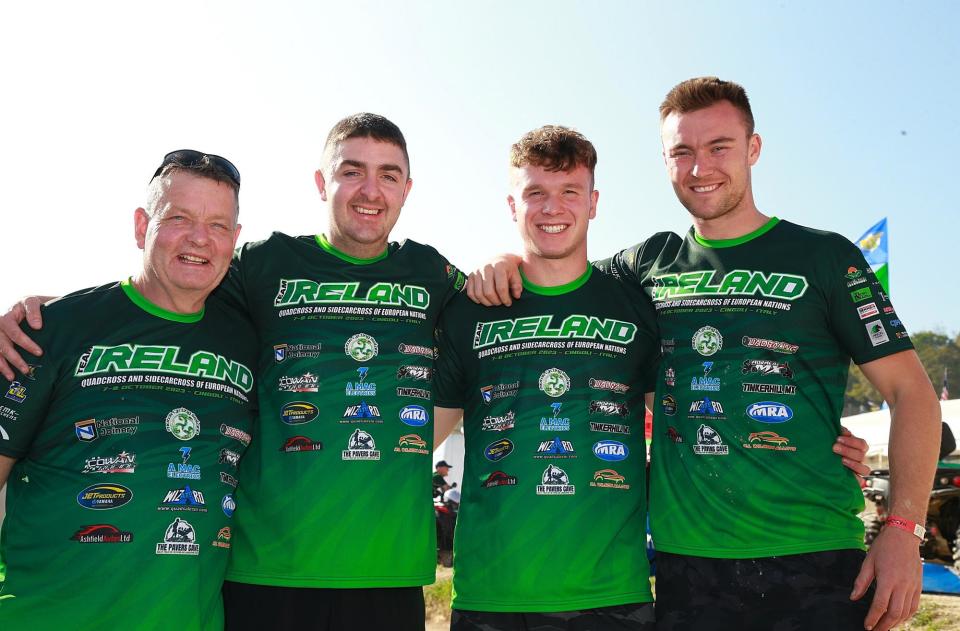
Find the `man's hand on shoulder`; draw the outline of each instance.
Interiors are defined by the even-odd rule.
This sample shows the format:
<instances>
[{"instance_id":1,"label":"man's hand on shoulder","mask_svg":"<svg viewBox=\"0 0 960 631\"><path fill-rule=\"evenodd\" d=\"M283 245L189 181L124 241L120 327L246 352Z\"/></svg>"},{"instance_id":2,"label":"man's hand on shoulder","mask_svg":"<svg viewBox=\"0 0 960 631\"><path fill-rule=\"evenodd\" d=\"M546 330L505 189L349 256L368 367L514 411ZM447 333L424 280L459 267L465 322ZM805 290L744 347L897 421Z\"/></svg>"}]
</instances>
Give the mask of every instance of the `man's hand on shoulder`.
<instances>
[{"instance_id":1,"label":"man's hand on shoulder","mask_svg":"<svg viewBox=\"0 0 960 631\"><path fill-rule=\"evenodd\" d=\"M860 572L854 583L851 599L856 601L865 594L872 581L876 579L876 590L864 624L865 630L886 631L913 616L917 612L922 586L922 568L919 553L919 539L911 533L886 525L871 545Z\"/></svg>"},{"instance_id":2,"label":"man's hand on shoulder","mask_svg":"<svg viewBox=\"0 0 960 631\"><path fill-rule=\"evenodd\" d=\"M29 367L17 350L17 346L36 356L42 355L43 350L21 330L20 325L25 318L32 329L39 330L42 326L42 319L40 311L40 306L54 297L46 296L30 296L22 299L11 307L0 319L0 372L6 379L11 380L15 379L14 369L23 374L28 373Z\"/></svg>"},{"instance_id":3,"label":"man's hand on shoulder","mask_svg":"<svg viewBox=\"0 0 960 631\"><path fill-rule=\"evenodd\" d=\"M513 299L519 298L522 292L522 281L519 271L520 257L513 254L501 254L479 269L471 273L468 278L466 291L469 298L479 304L486 306L510 306Z\"/></svg>"}]
</instances>

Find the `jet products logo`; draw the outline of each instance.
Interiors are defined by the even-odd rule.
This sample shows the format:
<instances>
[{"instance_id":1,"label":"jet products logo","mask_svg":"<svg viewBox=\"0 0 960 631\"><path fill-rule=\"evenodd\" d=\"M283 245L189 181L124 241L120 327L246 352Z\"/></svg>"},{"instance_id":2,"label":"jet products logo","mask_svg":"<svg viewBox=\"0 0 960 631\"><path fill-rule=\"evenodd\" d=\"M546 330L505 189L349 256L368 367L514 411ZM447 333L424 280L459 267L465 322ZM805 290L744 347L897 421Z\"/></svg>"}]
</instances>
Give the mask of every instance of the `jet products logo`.
<instances>
[{"instance_id":1,"label":"jet products logo","mask_svg":"<svg viewBox=\"0 0 960 631\"><path fill-rule=\"evenodd\" d=\"M430 303L430 294L425 288L415 285L406 285L379 281L362 291L359 282L340 283L336 282L318 282L306 279L280 279L279 289L274 301L274 307L288 307L300 304L314 305L331 304L349 304L382 305L413 308L419 310L426 310Z\"/></svg>"},{"instance_id":2,"label":"jet products logo","mask_svg":"<svg viewBox=\"0 0 960 631\"><path fill-rule=\"evenodd\" d=\"M307 423L316 419L319 414L319 408L311 403L302 401L295 401L285 404L281 409L280 414L280 418L283 423L290 425L295 425Z\"/></svg>"},{"instance_id":3,"label":"jet products logo","mask_svg":"<svg viewBox=\"0 0 960 631\"><path fill-rule=\"evenodd\" d=\"M514 450L514 443L508 439L500 439L489 444L484 450L484 456L489 460L493 462L497 462L509 456Z\"/></svg>"},{"instance_id":4,"label":"jet products logo","mask_svg":"<svg viewBox=\"0 0 960 631\"><path fill-rule=\"evenodd\" d=\"M746 415L757 422L776 424L790 421L793 417L793 411L787 405L776 402L767 401L750 404L746 409Z\"/></svg>"},{"instance_id":5,"label":"jet products logo","mask_svg":"<svg viewBox=\"0 0 960 631\"><path fill-rule=\"evenodd\" d=\"M183 362L179 356L181 348L177 346L153 346L124 344L115 346L93 346L80 357L74 375L79 378L105 373L147 372L212 379L230 383L246 392L250 392L254 384L252 371L244 365L208 351L195 351Z\"/></svg>"},{"instance_id":6,"label":"jet products logo","mask_svg":"<svg viewBox=\"0 0 960 631\"><path fill-rule=\"evenodd\" d=\"M668 394L662 397L661 401L661 405L663 413L668 416L671 416L675 415L677 408L677 401L673 395Z\"/></svg>"},{"instance_id":7,"label":"jet products logo","mask_svg":"<svg viewBox=\"0 0 960 631\"><path fill-rule=\"evenodd\" d=\"M565 317L559 324L554 324L554 315L539 315L514 319L489 322L478 322L472 349L477 350L500 343L539 339L577 339L596 340L623 345L633 342L637 328L635 324L614 319L604 319L583 315L572 315Z\"/></svg>"},{"instance_id":8,"label":"jet products logo","mask_svg":"<svg viewBox=\"0 0 960 631\"><path fill-rule=\"evenodd\" d=\"M653 285L653 300L658 301L680 298L729 295L762 296L767 298L792 301L803 296L808 286L808 282L804 276L781 273L744 270L736 269L723 274L716 270L702 270L656 276L652 277Z\"/></svg>"},{"instance_id":9,"label":"jet products logo","mask_svg":"<svg viewBox=\"0 0 960 631\"><path fill-rule=\"evenodd\" d=\"M375 339L371 336L364 333L357 333L348 338L344 346L345 354L358 362L365 362L369 361L378 355L379 347Z\"/></svg>"},{"instance_id":10,"label":"jet products logo","mask_svg":"<svg viewBox=\"0 0 960 631\"><path fill-rule=\"evenodd\" d=\"M78 494L77 499L78 504L85 508L95 510L106 510L118 508L126 504L132 500L133 494L131 490L125 486L113 484L97 484L86 487Z\"/></svg>"},{"instance_id":11,"label":"jet products logo","mask_svg":"<svg viewBox=\"0 0 960 631\"><path fill-rule=\"evenodd\" d=\"M723 345L723 337L717 329L711 326L704 326L697 330L692 337L692 348L698 353L703 356L711 356L721 350Z\"/></svg>"},{"instance_id":12,"label":"jet products logo","mask_svg":"<svg viewBox=\"0 0 960 631\"><path fill-rule=\"evenodd\" d=\"M551 368L544 371L540 376L538 380L538 386L541 391L553 398L557 398L563 396L570 389L571 383L569 376L563 371L557 368Z\"/></svg>"}]
</instances>

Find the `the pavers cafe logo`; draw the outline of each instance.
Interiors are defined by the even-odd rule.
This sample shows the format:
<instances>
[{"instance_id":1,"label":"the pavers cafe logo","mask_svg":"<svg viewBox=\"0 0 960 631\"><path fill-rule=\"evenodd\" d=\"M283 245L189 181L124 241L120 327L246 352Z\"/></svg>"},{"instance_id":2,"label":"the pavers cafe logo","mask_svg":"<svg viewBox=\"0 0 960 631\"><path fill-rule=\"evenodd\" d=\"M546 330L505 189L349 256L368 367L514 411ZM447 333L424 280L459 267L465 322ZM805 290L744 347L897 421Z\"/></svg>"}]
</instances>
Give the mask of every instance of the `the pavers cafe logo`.
<instances>
[{"instance_id":1,"label":"the pavers cafe logo","mask_svg":"<svg viewBox=\"0 0 960 631\"><path fill-rule=\"evenodd\" d=\"M580 315L571 315L564 318L558 323L554 323L554 315L540 315L521 318L488 322L479 322L476 327L473 345L474 350L505 342L539 339L579 339L598 340L619 344L627 344L633 341L638 327L635 324L614 319L603 319L592 316Z\"/></svg>"},{"instance_id":2,"label":"the pavers cafe logo","mask_svg":"<svg viewBox=\"0 0 960 631\"><path fill-rule=\"evenodd\" d=\"M198 555L200 546L196 542L196 533L192 525L183 519L177 518L168 526L164 534L163 541L156 544L155 552L159 555Z\"/></svg>"},{"instance_id":3,"label":"the pavers cafe logo","mask_svg":"<svg viewBox=\"0 0 960 631\"><path fill-rule=\"evenodd\" d=\"M142 345L123 344L114 346L94 346L82 355L77 364L74 375L79 378L106 373L123 373L144 372L212 379L229 383L249 393L253 386L253 375L250 369L244 365L208 351L196 351L187 358L180 357L181 348L176 346Z\"/></svg>"},{"instance_id":4,"label":"the pavers cafe logo","mask_svg":"<svg viewBox=\"0 0 960 631\"><path fill-rule=\"evenodd\" d=\"M347 449L342 451L342 460L380 460L381 452L376 449L376 444L372 435L360 429L357 429L349 436Z\"/></svg>"},{"instance_id":5,"label":"the pavers cafe logo","mask_svg":"<svg viewBox=\"0 0 960 631\"><path fill-rule=\"evenodd\" d=\"M550 463L544 471L541 480L541 484L536 486L536 495L571 495L575 494L575 485L570 483L568 474L562 469Z\"/></svg>"},{"instance_id":6,"label":"the pavers cafe logo","mask_svg":"<svg viewBox=\"0 0 960 631\"><path fill-rule=\"evenodd\" d=\"M722 274L716 269L653 276L653 300L660 300L692 297L732 295L762 296L768 298L793 301L803 296L808 286L807 279L803 276L781 273L744 270L735 270Z\"/></svg>"},{"instance_id":7,"label":"the pavers cafe logo","mask_svg":"<svg viewBox=\"0 0 960 631\"><path fill-rule=\"evenodd\" d=\"M360 282L328 282L322 283L305 279L281 279L277 296L274 301L274 307L286 307L302 304L310 305L343 304L384 305L426 310L430 303L430 294L425 288L415 285L406 285L384 282L378 282L365 289L360 289Z\"/></svg>"}]
</instances>

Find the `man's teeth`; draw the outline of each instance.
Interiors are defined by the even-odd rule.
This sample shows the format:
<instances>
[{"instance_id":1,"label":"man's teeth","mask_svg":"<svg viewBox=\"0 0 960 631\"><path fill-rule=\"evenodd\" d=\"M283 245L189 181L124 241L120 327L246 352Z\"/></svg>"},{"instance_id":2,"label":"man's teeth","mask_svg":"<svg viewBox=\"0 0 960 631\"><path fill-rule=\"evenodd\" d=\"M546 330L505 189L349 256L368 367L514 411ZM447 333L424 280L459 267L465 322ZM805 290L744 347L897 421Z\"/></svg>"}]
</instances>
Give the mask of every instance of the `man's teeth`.
<instances>
[{"instance_id":1,"label":"man's teeth","mask_svg":"<svg viewBox=\"0 0 960 631\"><path fill-rule=\"evenodd\" d=\"M197 264L203 264L207 263L207 260L202 258L184 254L181 254L179 258L186 262Z\"/></svg>"},{"instance_id":2,"label":"man's teeth","mask_svg":"<svg viewBox=\"0 0 960 631\"><path fill-rule=\"evenodd\" d=\"M543 225L539 226L542 231L553 234L559 233L565 230L568 227L565 225L561 225Z\"/></svg>"},{"instance_id":3,"label":"man's teeth","mask_svg":"<svg viewBox=\"0 0 960 631\"><path fill-rule=\"evenodd\" d=\"M380 211L377 209L372 209L358 206L354 206L355 210L360 214L369 215L377 215Z\"/></svg>"},{"instance_id":4,"label":"man's teeth","mask_svg":"<svg viewBox=\"0 0 960 631\"><path fill-rule=\"evenodd\" d=\"M693 187L693 191L700 193L711 192L719 188L720 184L714 184L716 185Z\"/></svg>"}]
</instances>

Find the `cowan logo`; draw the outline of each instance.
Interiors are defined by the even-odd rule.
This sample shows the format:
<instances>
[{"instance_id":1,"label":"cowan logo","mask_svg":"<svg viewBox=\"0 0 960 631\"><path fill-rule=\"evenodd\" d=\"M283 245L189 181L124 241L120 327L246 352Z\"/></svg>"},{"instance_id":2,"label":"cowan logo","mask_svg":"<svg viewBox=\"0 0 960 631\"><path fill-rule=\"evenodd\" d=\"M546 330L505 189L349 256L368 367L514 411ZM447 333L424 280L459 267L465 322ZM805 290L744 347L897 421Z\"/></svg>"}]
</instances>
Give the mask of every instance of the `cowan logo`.
<instances>
[{"instance_id":1,"label":"cowan logo","mask_svg":"<svg viewBox=\"0 0 960 631\"><path fill-rule=\"evenodd\" d=\"M421 427L427 424L430 419L427 411L424 407L417 405L408 405L400 410L399 415L400 420L405 424L414 427Z\"/></svg>"},{"instance_id":2,"label":"cowan logo","mask_svg":"<svg viewBox=\"0 0 960 631\"><path fill-rule=\"evenodd\" d=\"M808 282L804 276L736 269L722 275L716 270L691 271L678 274L667 274L653 277L653 299L658 300L685 297L727 295L760 295L767 298L786 300L795 300L803 296L808 286Z\"/></svg>"},{"instance_id":3,"label":"cowan logo","mask_svg":"<svg viewBox=\"0 0 960 631\"><path fill-rule=\"evenodd\" d=\"M306 279L281 279L278 293L274 301L274 307L285 307L301 304L360 304L402 306L426 311L430 303L430 293L423 287L415 285L406 285L384 282L379 282L362 291L359 282L338 283L320 283Z\"/></svg>"},{"instance_id":4,"label":"cowan logo","mask_svg":"<svg viewBox=\"0 0 960 631\"><path fill-rule=\"evenodd\" d=\"M746 412L747 416L756 421L764 423L783 423L793 419L793 412L791 408L781 403L767 401L752 404L746 408Z\"/></svg>"},{"instance_id":5,"label":"cowan logo","mask_svg":"<svg viewBox=\"0 0 960 631\"><path fill-rule=\"evenodd\" d=\"M107 510L117 508L126 504L132 500L133 494L131 490L125 486L113 484L97 484L86 487L77 496L77 502L84 508L95 510Z\"/></svg>"},{"instance_id":6,"label":"cowan logo","mask_svg":"<svg viewBox=\"0 0 960 631\"><path fill-rule=\"evenodd\" d=\"M181 348L177 346L141 345L124 344L115 346L93 346L80 357L74 373L77 378L106 373L149 372L206 378L228 382L246 392L250 392L253 386L253 375L250 369L244 365L208 351L196 351L187 358L179 357Z\"/></svg>"},{"instance_id":7,"label":"cowan logo","mask_svg":"<svg viewBox=\"0 0 960 631\"><path fill-rule=\"evenodd\" d=\"M624 444L620 442L611 440L601 440L593 445L593 453L602 460L612 462L625 460L629 455L629 448Z\"/></svg>"},{"instance_id":8,"label":"cowan logo","mask_svg":"<svg viewBox=\"0 0 960 631\"><path fill-rule=\"evenodd\" d=\"M539 339L599 339L610 343L627 344L633 341L638 327L635 324L614 319L601 319L597 317L573 314L562 319L559 323L554 323L554 315L543 315L490 322L479 322L476 327L473 345L474 350L504 342Z\"/></svg>"}]
</instances>

